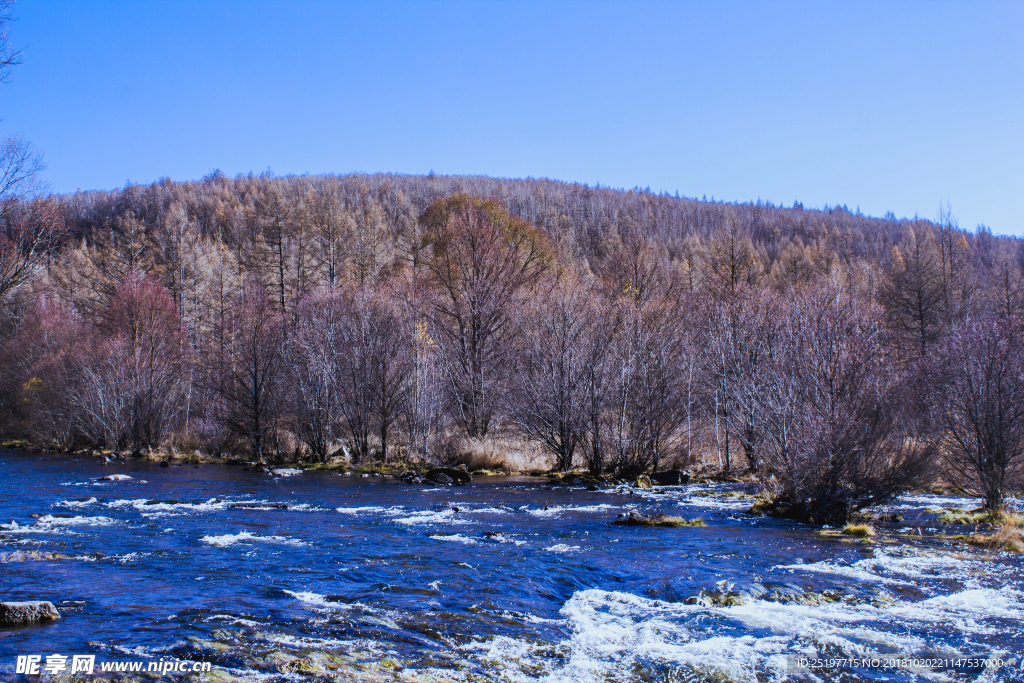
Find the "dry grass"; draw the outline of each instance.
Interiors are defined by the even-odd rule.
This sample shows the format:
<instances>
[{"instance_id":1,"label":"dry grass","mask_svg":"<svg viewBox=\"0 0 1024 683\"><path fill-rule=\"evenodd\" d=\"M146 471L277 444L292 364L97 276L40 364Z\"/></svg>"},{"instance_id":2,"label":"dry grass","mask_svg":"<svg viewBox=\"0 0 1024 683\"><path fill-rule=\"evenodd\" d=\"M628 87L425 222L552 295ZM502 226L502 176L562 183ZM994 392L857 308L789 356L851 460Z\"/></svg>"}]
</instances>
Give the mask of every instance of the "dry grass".
<instances>
[{"instance_id":1,"label":"dry grass","mask_svg":"<svg viewBox=\"0 0 1024 683\"><path fill-rule=\"evenodd\" d=\"M987 511L983 509L976 509L969 512L954 508L942 512L936 517L936 521L943 524L957 524L961 525L982 524L1020 526L1024 526L1024 516L1018 514Z\"/></svg>"},{"instance_id":2,"label":"dry grass","mask_svg":"<svg viewBox=\"0 0 1024 683\"><path fill-rule=\"evenodd\" d=\"M479 440L467 440L465 444L465 455L469 459L465 464L472 470L506 471L510 473L524 473L539 469L549 469L553 464L552 457L532 442L518 439L497 437Z\"/></svg>"},{"instance_id":3,"label":"dry grass","mask_svg":"<svg viewBox=\"0 0 1024 683\"><path fill-rule=\"evenodd\" d=\"M435 460L444 466L453 467L464 464L472 471L485 471L496 473L520 474L539 470L547 472L553 465L553 458L535 443L508 435L495 434L482 439L473 439L452 433L437 435L430 447Z\"/></svg>"},{"instance_id":4,"label":"dry grass","mask_svg":"<svg viewBox=\"0 0 1024 683\"><path fill-rule=\"evenodd\" d=\"M841 533L848 536L863 538L874 536L876 532L873 527L867 524L848 524L843 528Z\"/></svg>"},{"instance_id":5,"label":"dry grass","mask_svg":"<svg viewBox=\"0 0 1024 683\"><path fill-rule=\"evenodd\" d=\"M1024 553L1024 516L1017 514L1007 514L1001 516L1001 524L991 533L987 534L981 533L953 536L953 539L963 541L969 544L994 550L1003 550L1016 553Z\"/></svg>"}]
</instances>

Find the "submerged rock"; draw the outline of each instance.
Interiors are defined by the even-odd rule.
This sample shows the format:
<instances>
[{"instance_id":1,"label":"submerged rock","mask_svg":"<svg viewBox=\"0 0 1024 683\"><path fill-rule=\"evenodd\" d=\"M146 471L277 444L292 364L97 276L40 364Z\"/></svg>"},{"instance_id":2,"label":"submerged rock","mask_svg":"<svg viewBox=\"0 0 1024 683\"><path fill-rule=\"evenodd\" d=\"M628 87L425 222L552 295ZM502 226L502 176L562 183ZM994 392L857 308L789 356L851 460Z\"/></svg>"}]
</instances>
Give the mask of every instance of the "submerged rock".
<instances>
[{"instance_id":1,"label":"submerged rock","mask_svg":"<svg viewBox=\"0 0 1024 683\"><path fill-rule=\"evenodd\" d=\"M33 601L31 602L0 602L0 625L21 625L43 621L48 621L61 618L59 613L50 601Z\"/></svg>"},{"instance_id":2,"label":"submerged rock","mask_svg":"<svg viewBox=\"0 0 1024 683\"><path fill-rule=\"evenodd\" d=\"M41 561L47 561L63 559L71 559L68 555L54 552L33 550L27 551L17 551L0 553L0 564L5 563L20 562L36 560Z\"/></svg>"},{"instance_id":3,"label":"submerged rock","mask_svg":"<svg viewBox=\"0 0 1024 683\"><path fill-rule=\"evenodd\" d=\"M165 460L160 462L159 466L162 468L166 468L170 467L170 463Z\"/></svg>"},{"instance_id":4,"label":"submerged rock","mask_svg":"<svg viewBox=\"0 0 1024 683\"><path fill-rule=\"evenodd\" d=\"M789 592L774 590L769 593L765 596L765 600L775 602L782 604L795 604L809 606L818 606L824 604L838 603L844 601L844 594L840 591L832 589L828 589L820 592L800 591Z\"/></svg>"},{"instance_id":5,"label":"submerged rock","mask_svg":"<svg viewBox=\"0 0 1024 683\"><path fill-rule=\"evenodd\" d=\"M398 479L403 482L413 484L421 484L425 480L415 472L411 471L407 471L399 475Z\"/></svg>"},{"instance_id":6,"label":"submerged rock","mask_svg":"<svg viewBox=\"0 0 1024 683\"><path fill-rule=\"evenodd\" d=\"M728 607L742 605L747 601L747 596L741 593L733 591L724 592L712 591L707 592L702 591L696 596L692 596L684 600L685 604L698 606L707 608L714 607Z\"/></svg>"}]
</instances>

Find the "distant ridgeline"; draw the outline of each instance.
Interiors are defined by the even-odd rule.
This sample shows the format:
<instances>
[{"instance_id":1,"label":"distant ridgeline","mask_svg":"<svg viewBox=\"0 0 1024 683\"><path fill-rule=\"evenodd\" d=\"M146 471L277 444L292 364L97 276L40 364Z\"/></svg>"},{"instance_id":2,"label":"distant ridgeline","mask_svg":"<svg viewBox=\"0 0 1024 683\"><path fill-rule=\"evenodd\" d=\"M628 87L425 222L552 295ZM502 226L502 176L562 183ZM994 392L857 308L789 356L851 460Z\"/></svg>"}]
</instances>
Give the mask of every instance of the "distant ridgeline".
<instances>
[{"instance_id":1,"label":"distant ridgeline","mask_svg":"<svg viewBox=\"0 0 1024 683\"><path fill-rule=\"evenodd\" d=\"M551 465L634 477L643 470L706 465L764 473L774 496L792 509L839 517L931 476L972 486L998 507L1002 499L964 454L983 447L957 441L949 393L959 380L942 367L944 354L1015 339L1024 305L1024 241L961 230L946 212L935 221L869 218L840 206L823 210L715 202L549 181L444 176L374 175L227 178L217 171L199 182L171 182L4 203L0 276L7 358L1 385L6 433L60 450L91 446L134 450L167 445L262 458L323 460L342 452L353 462L407 459L450 465L505 451L545 453ZM999 492L1018 480L1020 453L1003 457ZM840 500L839 509L821 512L826 500Z\"/></svg>"},{"instance_id":2,"label":"distant ridgeline","mask_svg":"<svg viewBox=\"0 0 1024 683\"><path fill-rule=\"evenodd\" d=\"M221 243L240 254L253 249L259 237L267 238L267 226L294 236L296 249L316 250L324 241L309 236L323 231L323 212L337 211L347 240L358 240L367 253L349 269L376 271L407 255L415 240L417 219L432 201L460 192L499 200L510 213L544 230L558 247L560 256L595 270L617 249L645 243L659 250L668 261L691 262L733 227L744 240L750 240L759 273L768 273L779 259L791 260L807 252L833 251L841 261L881 262L904 237L908 226L922 225L935 232L952 227L945 220L941 226L930 221L868 217L839 206L807 211L798 202L791 208L759 203L736 204L684 198L637 189L626 191L547 180L523 180L468 176L367 175L278 177L248 175L230 179L216 172L197 182L171 182L168 178L147 186L129 185L120 190L82 192L61 196L73 238L102 242L110 234L141 229L157 248L172 238L168 233L185 229ZM1001 255L1018 248L1017 241L993 237L985 231L977 235L953 229L965 239L974 263L988 268ZM161 259L152 253L148 258L159 268ZM328 278L313 269L312 280Z\"/></svg>"}]
</instances>

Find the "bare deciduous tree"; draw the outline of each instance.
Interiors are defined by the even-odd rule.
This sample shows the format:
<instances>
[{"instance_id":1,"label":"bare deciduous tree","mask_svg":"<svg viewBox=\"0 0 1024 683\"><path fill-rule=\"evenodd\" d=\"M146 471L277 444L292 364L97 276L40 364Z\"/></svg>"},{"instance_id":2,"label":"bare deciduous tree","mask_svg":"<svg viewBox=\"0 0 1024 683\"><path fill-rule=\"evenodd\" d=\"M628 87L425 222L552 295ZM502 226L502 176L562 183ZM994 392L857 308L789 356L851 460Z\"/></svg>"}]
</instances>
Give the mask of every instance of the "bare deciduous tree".
<instances>
[{"instance_id":1,"label":"bare deciduous tree","mask_svg":"<svg viewBox=\"0 0 1024 683\"><path fill-rule=\"evenodd\" d=\"M583 282L567 278L558 282L543 284L529 301L525 302L515 318L515 323L522 331L514 370L515 386L511 396L513 418L527 436L535 440L555 456L556 466L562 471L569 471L573 466L575 455L585 438L587 431L588 384L592 378L592 344L602 322L590 288Z\"/></svg>"},{"instance_id":2,"label":"bare deciduous tree","mask_svg":"<svg viewBox=\"0 0 1024 683\"><path fill-rule=\"evenodd\" d=\"M763 437L762 462L769 476L768 484L793 514L827 522L845 522L853 511L890 501L922 479L934 451L934 445L915 424L914 415L904 408L910 403L902 376L887 365L877 312L844 305L836 295L818 294L797 300L792 306L771 361L762 365L757 382L738 395L752 404L748 411L758 419Z\"/></svg>"},{"instance_id":3,"label":"bare deciduous tree","mask_svg":"<svg viewBox=\"0 0 1024 683\"><path fill-rule=\"evenodd\" d=\"M751 470L758 471L760 446L763 438L758 420L751 412L753 404L745 399L745 394L755 391L761 365L769 359L778 336L781 310L777 298L767 291L742 289L720 298L703 298L700 317L703 323L700 335L702 366L707 394L704 399L715 418L715 433L718 449L724 458L724 471L730 472L733 464L731 444L734 439L741 445Z\"/></svg>"},{"instance_id":4,"label":"bare deciduous tree","mask_svg":"<svg viewBox=\"0 0 1024 683\"><path fill-rule=\"evenodd\" d=\"M986 510L1002 512L1007 492L1014 484L1020 485L1024 466L1024 354L1021 349L1024 333L1018 320L984 318L961 329L946 349L935 358L933 370L936 379L935 404L941 412L945 434L943 452L947 476L983 497Z\"/></svg>"},{"instance_id":5,"label":"bare deciduous tree","mask_svg":"<svg viewBox=\"0 0 1024 683\"><path fill-rule=\"evenodd\" d=\"M342 350L342 322L339 318L341 311L331 298L311 296L301 302L296 313L296 325L288 340L286 352L287 367L291 375L293 394L290 398L293 405L292 425L297 438L308 447L313 458L319 461L326 461L332 444L339 434L341 414L341 406L338 385L338 365Z\"/></svg>"},{"instance_id":6,"label":"bare deciduous tree","mask_svg":"<svg viewBox=\"0 0 1024 683\"><path fill-rule=\"evenodd\" d=\"M0 4L0 83L6 83L9 77L10 68L22 63L21 57L22 49L16 49L10 44L9 30L10 22L12 21L11 10L14 0L2 0Z\"/></svg>"},{"instance_id":7,"label":"bare deciduous tree","mask_svg":"<svg viewBox=\"0 0 1024 683\"><path fill-rule=\"evenodd\" d=\"M520 290L536 281L547 267L549 255L545 236L524 221L511 216L498 202L458 194L432 204L421 218L429 233L427 237L433 252L428 265L439 295L435 298L435 324L452 390L456 419L470 437L486 437L499 399L496 391L512 303Z\"/></svg>"},{"instance_id":8,"label":"bare deciduous tree","mask_svg":"<svg viewBox=\"0 0 1024 683\"><path fill-rule=\"evenodd\" d=\"M678 455L682 444L689 440L684 428L689 426L687 409L689 397L685 374L695 351L690 333L678 302L670 299L656 299L648 302L629 301L625 305L621 332L617 339L616 360L617 378L612 392L609 410L611 422L609 433L612 468L626 476L634 476L651 467L657 469L661 463Z\"/></svg>"},{"instance_id":9,"label":"bare deciduous tree","mask_svg":"<svg viewBox=\"0 0 1024 683\"><path fill-rule=\"evenodd\" d=\"M179 418L184 415L189 376L185 366L190 351L176 308L169 292L151 277L132 275L117 289L101 326L113 343L110 349L112 359L119 365L124 374L116 390L126 395L130 403L131 423L130 431L132 444L137 448L158 446L170 429L176 427Z\"/></svg>"},{"instance_id":10,"label":"bare deciduous tree","mask_svg":"<svg viewBox=\"0 0 1024 683\"><path fill-rule=\"evenodd\" d=\"M247 443L251 453L257 462L263 462L269 446L277 442L276 432L281 409L282 347L284 336L280 314L274 310L263 288L258 283L248 282L223 324L225 328L219 331L225 342L223 349L217 350L215 384L213 389L220 394L222 405L218 416L230 432Z\"/></svg>"}]
</instances>

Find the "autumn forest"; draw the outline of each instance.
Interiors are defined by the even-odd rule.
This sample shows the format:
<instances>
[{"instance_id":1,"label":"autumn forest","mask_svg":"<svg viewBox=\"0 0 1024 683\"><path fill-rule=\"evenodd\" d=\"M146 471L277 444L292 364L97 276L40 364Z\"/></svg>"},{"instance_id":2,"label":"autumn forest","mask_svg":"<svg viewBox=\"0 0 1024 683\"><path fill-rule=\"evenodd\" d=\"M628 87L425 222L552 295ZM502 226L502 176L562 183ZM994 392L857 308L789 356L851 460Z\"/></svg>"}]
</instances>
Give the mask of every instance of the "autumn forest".
<instances>
[{"instance_id":1,"label":"autumn forest","mask_svg":"<svg viewBox=\"0 0 1024 683\"><path fill-rule=\"evenodd\" d=\"M500 454L527 448L553 469L624 478L671 468L753 474L791 514L837 519L937 480L978 493L994 511L1021 485L1024 462L1024 241L961 229L947 208L932 220L867 217L842 205L815 210L762 203L735 204L550 181L441 176L375 175L275 177L270 173L229 178L216 171L203 179L53 196L4 190L0 242L3 362L0 389L4 436L63 453L90 448L142 453L158 450L275 462L500 466Z\"/></svg>"}]
</instances>

